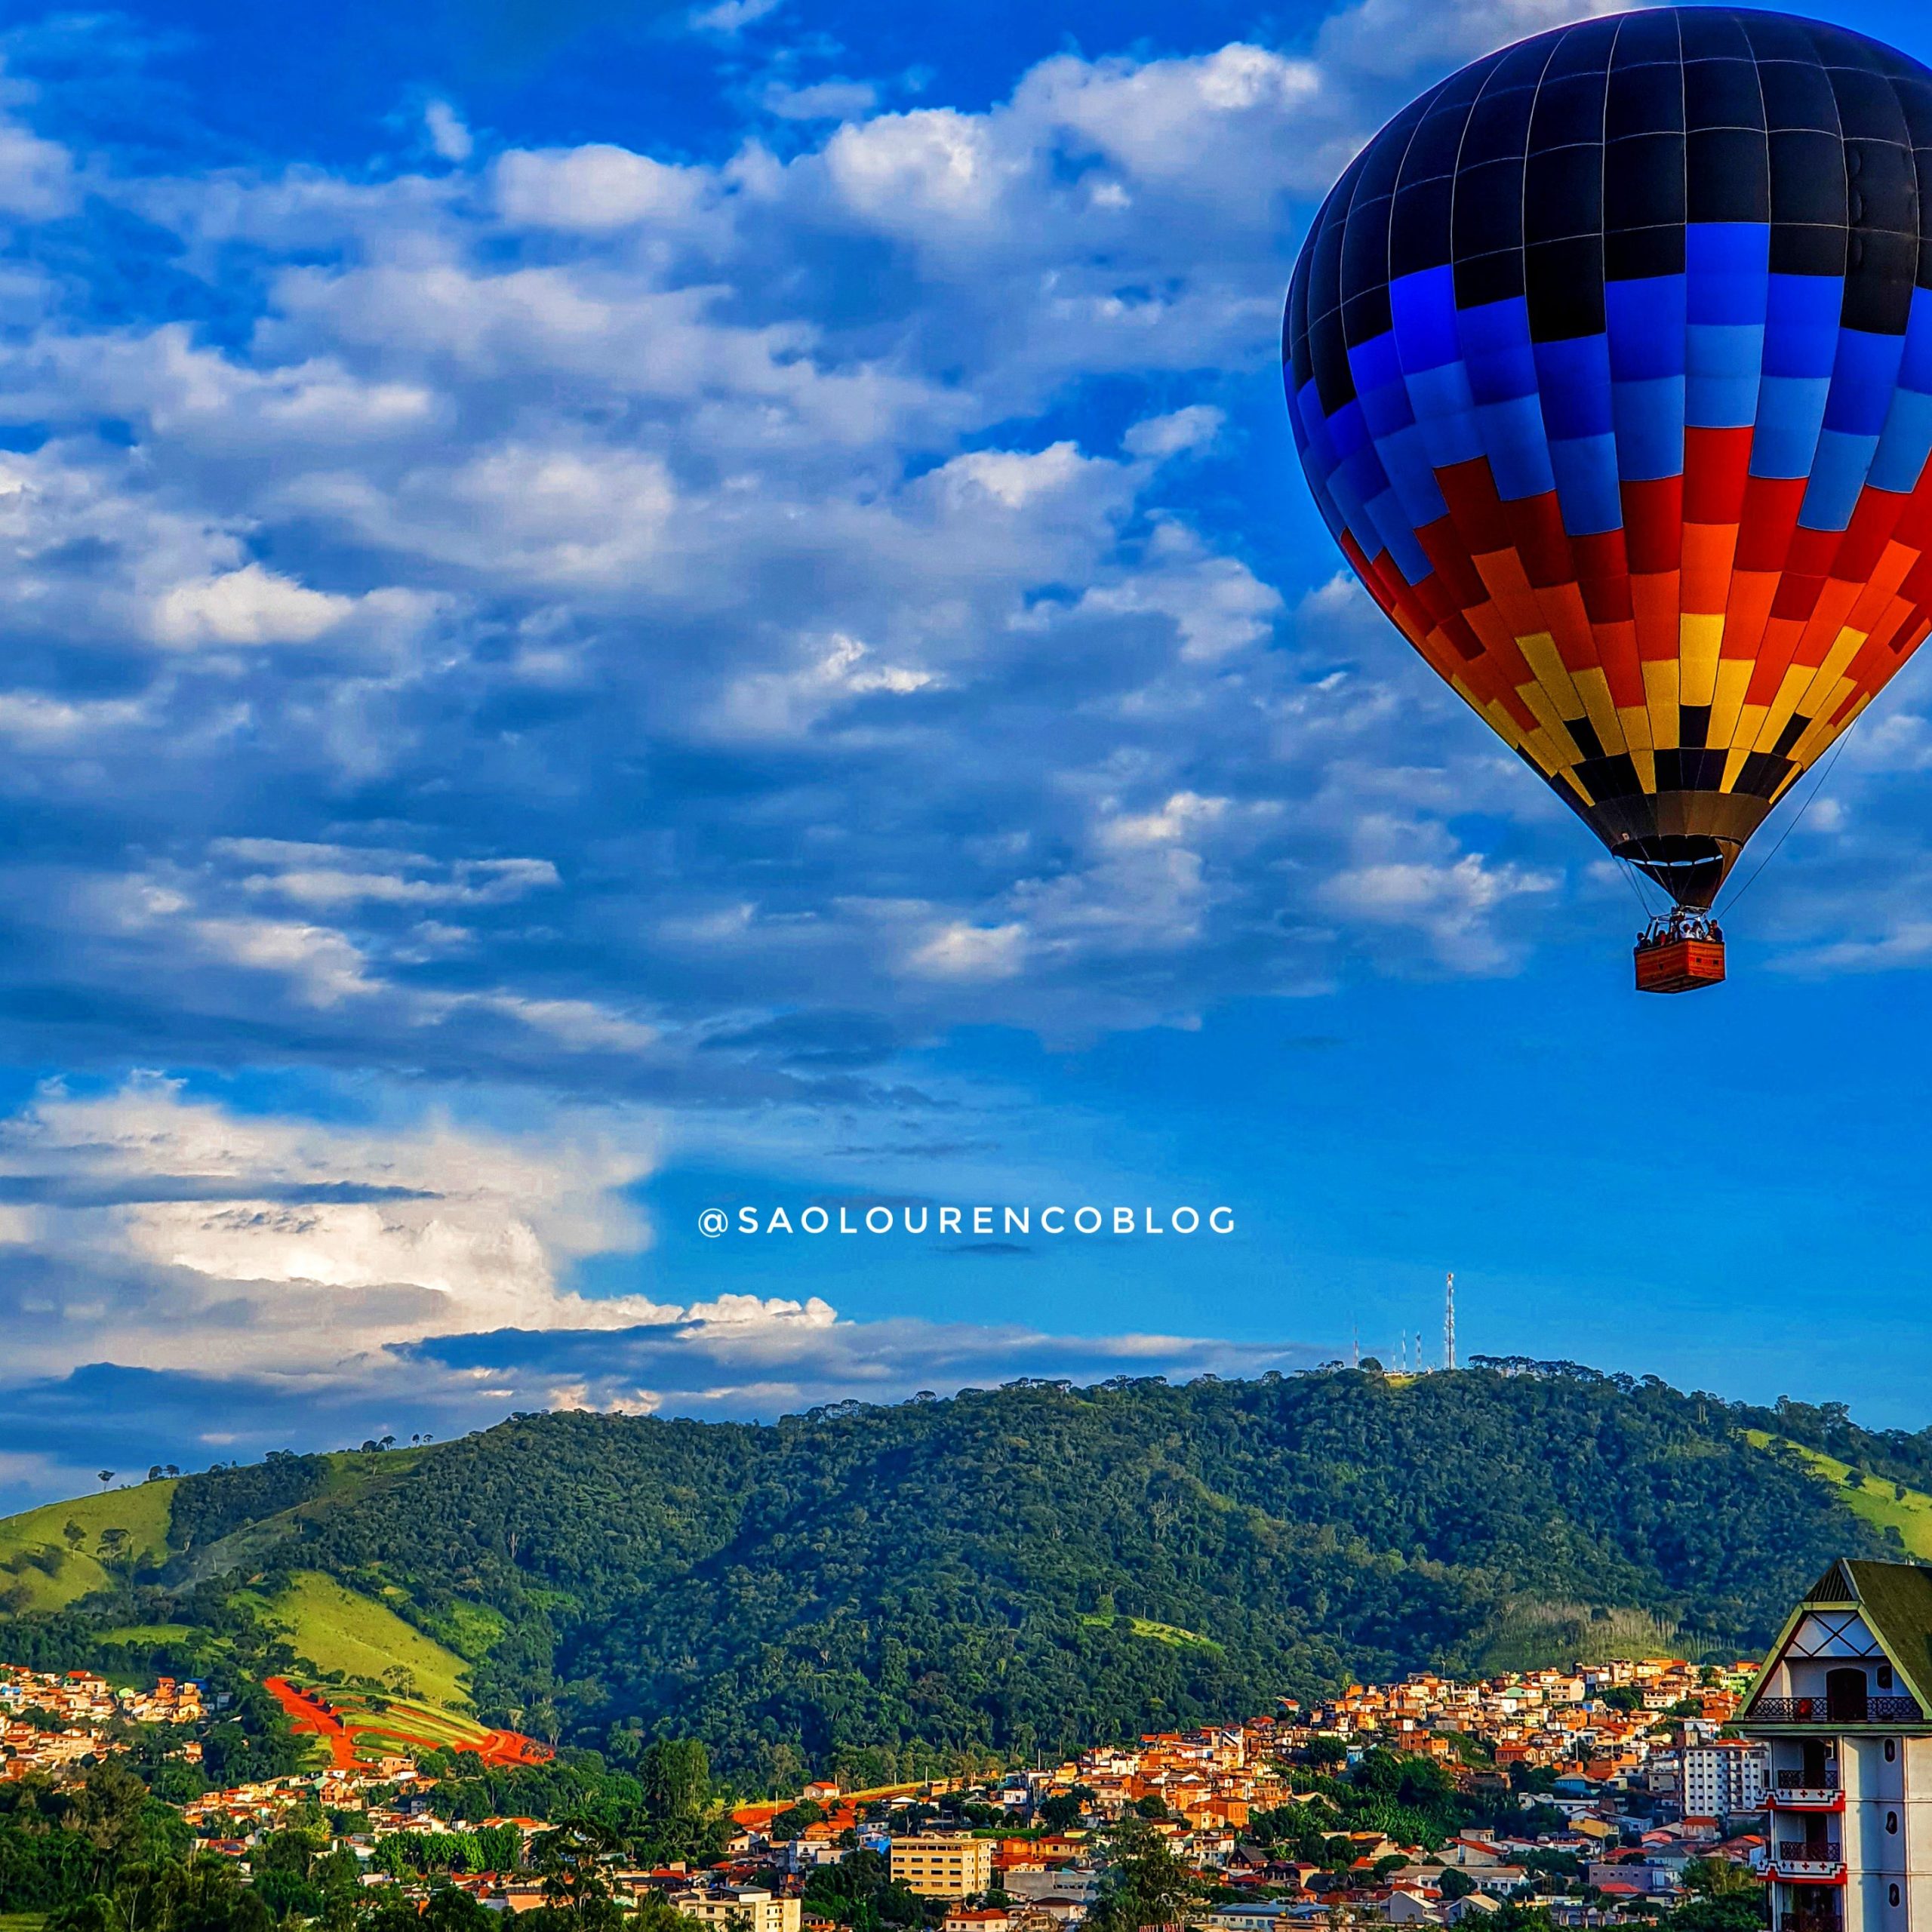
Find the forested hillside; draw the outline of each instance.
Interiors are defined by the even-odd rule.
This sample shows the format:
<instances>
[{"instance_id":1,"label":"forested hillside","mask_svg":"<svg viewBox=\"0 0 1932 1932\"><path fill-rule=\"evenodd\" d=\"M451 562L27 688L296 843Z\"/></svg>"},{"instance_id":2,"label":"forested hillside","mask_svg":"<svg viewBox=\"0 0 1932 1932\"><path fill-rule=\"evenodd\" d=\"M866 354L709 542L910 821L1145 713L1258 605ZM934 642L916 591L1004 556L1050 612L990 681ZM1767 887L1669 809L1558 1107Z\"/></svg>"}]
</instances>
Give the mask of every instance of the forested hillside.
<instances>
[{"instance_id":1,"label":"forested hillside","mask_svg":"<svg viewBox=\"0 0 1932 1932\"><path fill-rule=\"evenodd\" d=\"M878 1777L964 1748L1028 1753L1324 1690L1349 1677L1586 1647L1596 1627L1658 1629L1681 1645L1748 1651L1834 1555L1884 1553L1884 1535L1776 1435L1906 1475L1932 1466L1918 1438L1867 1436L1838 1411L1755 1411L1570 1366L1507 1363L1409 1380L1346 1370L1244 1383L1027 1384L884 1408L849 1404L758 1427L570 1414L525 1416L460 1441L381 1457L288 1457L173 1484L166 1552L106 1564L95 1595L42 1611L23 1595L0 1651L72 1653L108 1641L162 1666L191 1666L234 1607L297 1601L288 1580L326 1574L460 1659L479 1715L629 1758L657 1732L702 1737L720 1766L754 1783L822 1764Z\"/></svg>"}]
</instances>

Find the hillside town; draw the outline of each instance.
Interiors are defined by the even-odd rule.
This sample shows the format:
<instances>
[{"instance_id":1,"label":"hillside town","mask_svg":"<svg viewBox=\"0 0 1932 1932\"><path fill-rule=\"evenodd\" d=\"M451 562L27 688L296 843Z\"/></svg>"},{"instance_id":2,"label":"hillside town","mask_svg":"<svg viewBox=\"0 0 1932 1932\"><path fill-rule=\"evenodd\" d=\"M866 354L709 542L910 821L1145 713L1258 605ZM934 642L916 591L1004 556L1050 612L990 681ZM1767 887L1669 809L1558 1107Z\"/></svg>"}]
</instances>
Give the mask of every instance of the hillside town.
<instances>
[{"instance_id":1,"label":"hillside town","mask_svg":"<svg viewBox=\"0 0 1932 1932\"><path fill-rule=\"evenodd\" d=\"M1466 1681L1426 1673L1219 1726L1146 1735L1055 1764L862 1791L816 1782L794 1798L738 1804L719 1821L712 1857L640 1867L607 1853L599 1879L617 1906L657 1900L691 1921L739 1932L829 1932L834 1921L814 1909L814 1875L865 1853L946 1932L1053 1932L1081 1924L1103 1894L1122 1822L1170 1854L1190 1884L1185 1922L1208 1932L1255 1932L1321 1920L1453 1926L1528 1904L1559 1925L1595 1926L1653 1918L1715 1863L1756 1872L1765 1864L1766 1747L1725 1734L1757 1666L1651 1659L1514 1672ZM555 1890L532 1871L548 1823L531 1816L450 1819L432 1807L436 1777L394 1755L199 1793L178 1807L204 1847L248 1871L270 1838L306 1820L331 1820L332 1848L353 1854L363 1886L427 1894L420 1848L479 1833L501 1870L451 1869L438 1878L494 1912L516 1915L553 1903ZM201 1686L170 1679L135 1690L83 1671L53 1675L0 1667L0 1779L78 1782L153 1727L191 1724L206 1715ZM1349 1829L1291 1851L1278 1825L1379 1753L1440 1767L1439 1785L1483 1798L1494 1822L1426 1844L1378 1829Z\"/></svg>"}]
</instances>

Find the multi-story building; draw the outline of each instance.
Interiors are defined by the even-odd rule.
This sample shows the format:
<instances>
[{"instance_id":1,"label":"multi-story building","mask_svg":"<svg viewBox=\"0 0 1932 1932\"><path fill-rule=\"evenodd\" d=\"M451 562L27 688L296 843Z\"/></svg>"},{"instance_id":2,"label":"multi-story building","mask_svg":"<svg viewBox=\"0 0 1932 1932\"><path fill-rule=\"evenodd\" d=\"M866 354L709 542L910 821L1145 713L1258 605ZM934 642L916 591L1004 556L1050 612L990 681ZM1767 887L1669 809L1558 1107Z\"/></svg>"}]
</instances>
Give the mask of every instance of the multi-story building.
<instances>
[{"instance_id":1,"label":"multi-story building","mask_svg":"<svg viewBox=\"0 0 1932 1932\"><path fill-rule=\"evenodd\" d=\"M802 1904L798 1897L775 1897L768 1890L755 1887L721 1887L715 1890L696 1890L672 1894L670 1902L679 1911L706 1926L743 1932L801 1932Z\"/></svg>"},{"instance_id":2,"label":"multi-story building","mask_svg":"<svg viewBox=\"0 0 1932 1932\"><path fill-rule=\"evenodd\" d=\"M1834 1563L1795 1607L1752 1687L1737 1722L1742 1732L1769 1750L1767 1867L1773 1932L1932 1932L1932 1568L1848 1559Z\"/></svg>"},{"instance_id":3,"label":"multi-story building","mask_svg":"<svg viewBox=\"0 0 1932 1932\"><path fill-rule=\"evenodd\" d=\"M993 1846L992 1840L952 1835L895 1835L890 1850L890 1876L918 1897L957 1900L983 1894L992 1887Z\"/></svg>"},{"instance_id":4,"label":"multi-story building","mask_svg":"<svg viewBox=\"0 0 1932 1932\"><path fill-rule=\"evenodd\" d=\"M1718 1739L1705 1743L1687 1743L1678 1755L1678 1799L1684 1817L1722 1819L1740 1814L1755 1813L1764 1808L1770 1761L1769 1747L1762 1743Z\"/></svg>"}]
</instances>

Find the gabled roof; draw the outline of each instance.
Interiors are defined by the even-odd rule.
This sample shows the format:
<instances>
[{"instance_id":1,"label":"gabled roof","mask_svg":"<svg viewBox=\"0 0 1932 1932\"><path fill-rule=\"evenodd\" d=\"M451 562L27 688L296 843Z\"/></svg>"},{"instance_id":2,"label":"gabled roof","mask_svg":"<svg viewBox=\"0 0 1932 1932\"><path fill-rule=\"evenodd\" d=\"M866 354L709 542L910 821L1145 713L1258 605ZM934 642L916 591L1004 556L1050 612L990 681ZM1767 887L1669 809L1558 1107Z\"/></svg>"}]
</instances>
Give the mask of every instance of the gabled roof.
<instances>
[{"instance_id":1,"label":"gabled roof","mask_svg":"<svg viewBox=\"0 0 1932 1932\"><path fill-rule=\"evenodd\" d=\"M1752 1685L1742 1708L1745 1718L1808 1612L1821 1608L1856 1608L1922 1711L1932 1714L1932 1569L1910 1564L1843 1558L1835 1561L1795 1606Z\"/></svg>"},{"instance_id":2,"label":"gabled roof","mask_svg":"<svg viewBox=\"0 0 1932 1932\"><path fill-rule=\"evenodd\" d=\"M1857 1589L1851 1578L1844 1559L1835 1559L1801 1600L1806 1607L1852 1605L1859 1601Z\"/></svg>"}]
</instances>

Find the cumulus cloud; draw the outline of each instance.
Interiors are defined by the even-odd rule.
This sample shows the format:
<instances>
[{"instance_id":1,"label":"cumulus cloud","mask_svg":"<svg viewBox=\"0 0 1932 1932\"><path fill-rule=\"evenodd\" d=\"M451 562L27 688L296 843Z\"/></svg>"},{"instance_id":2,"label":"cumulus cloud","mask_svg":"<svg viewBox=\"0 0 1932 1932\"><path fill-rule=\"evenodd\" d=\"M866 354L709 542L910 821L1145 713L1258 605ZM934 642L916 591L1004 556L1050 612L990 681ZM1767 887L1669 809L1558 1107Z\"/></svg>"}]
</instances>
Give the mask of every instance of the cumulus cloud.
<instances>
[{"instance_id":1,"label":"cumulus cloud","mask_svg":"<svg viewBox=\"0 0 1932 1932\"><path fill-rule=\"evenodd\" d=\"M355 165L69 152L23 94L0 119L0 217L24 234L0 283L0 571L9 617L0 799L25 830L0 860L11 927L0 968L0 1035L20 1064L72 1064L85 1097L48 1093L8 1129L26 1171L76 1180L89 1134L116 1151L90 1185L145 1186L213 1122L248 1158L136 1204L25 1208L0 1286L50 1376L108 1355L147 1374L187 1374L206 1336L248 1376L321 1310L358 1359L490 1326L602 1333L572 1269L639 1238L626 1195L655 1158L642 1118L701 1137L722 1114L794 1108L802 1146L875 1106L927 1139L946 1112L900 1056L959 1026L1023 1026L1056 1040L1197 1018L1217 1002L1375 970L1508 971L1564 897L1580 831L1416 662L1345 575L1296 483L1274 380L1281 297L1302 223L1338 167L1407 91L1486 40L1560 17L1545 0L1358 0L1300 52L1246 42L1176 53L1056 54L967 103L826 48L759 65L755 4L693 17L703 32L746 35L724 97L744 121L683 148L635 130L472 131L454 102L419 103ZM127 1069L159 1063L228 1078L263 1065L414 1097L399 1126L327 1130L135 1082ZM531 1131L423 1122L424 1096L517 1095ZM744 1322L664 1291L623 1331L746 1335ZM1865 787L1932 761L1923 728L1881 711ZM475 1387L606 1390L593 1362L531 1358ZM1861 879L1896 819L1864 795L1832 836ZM670 1399L669 1371L643 1359L611 1400ZM751 1326L829 1344L808 1304ZM758 1380L718 1356L716 1386Z\"/></svg>"},{"instance_id":2,"label":"cumulus cloud","mask_svg":"<svg viewBox=\"0 0 1932 1932\"><path fill-rule=\"evenodd\" d=\"M30 1179L38 1204L11 1226L11 1266L0 1280L19 1344L10 1356L12 1378L112 1354L122 1364L152 1368L316 1372L422 1336L506 1327L621 1327L681 1319L682 1310L638 1294L589 1301L560 1285L560 1273L578 1257L612 1249L641 1250L649 1232L624 1192L652 1170L657 1133L648 1120L585 1116L552 1122L548 1133L516 1135L464 1127L446 1118L358 1128L242 1113L153 1075L94 1095L49 1088L0 1129L0 1152L18 1185Z\"/></svg>"},{"instance_id":3,"label":"cumulus cloud","mask_svg":"<svg viewBox=\"0 0 1932 1932\"><path fill-rule=\"evenodd\" d=\"M156 602L153 625L157 641L179 648L204 644L254 645L310 641L338 626L354 608L350 598L316 592L256 563L236 571L170 589Z\"/></svg>"}]
</instances>

